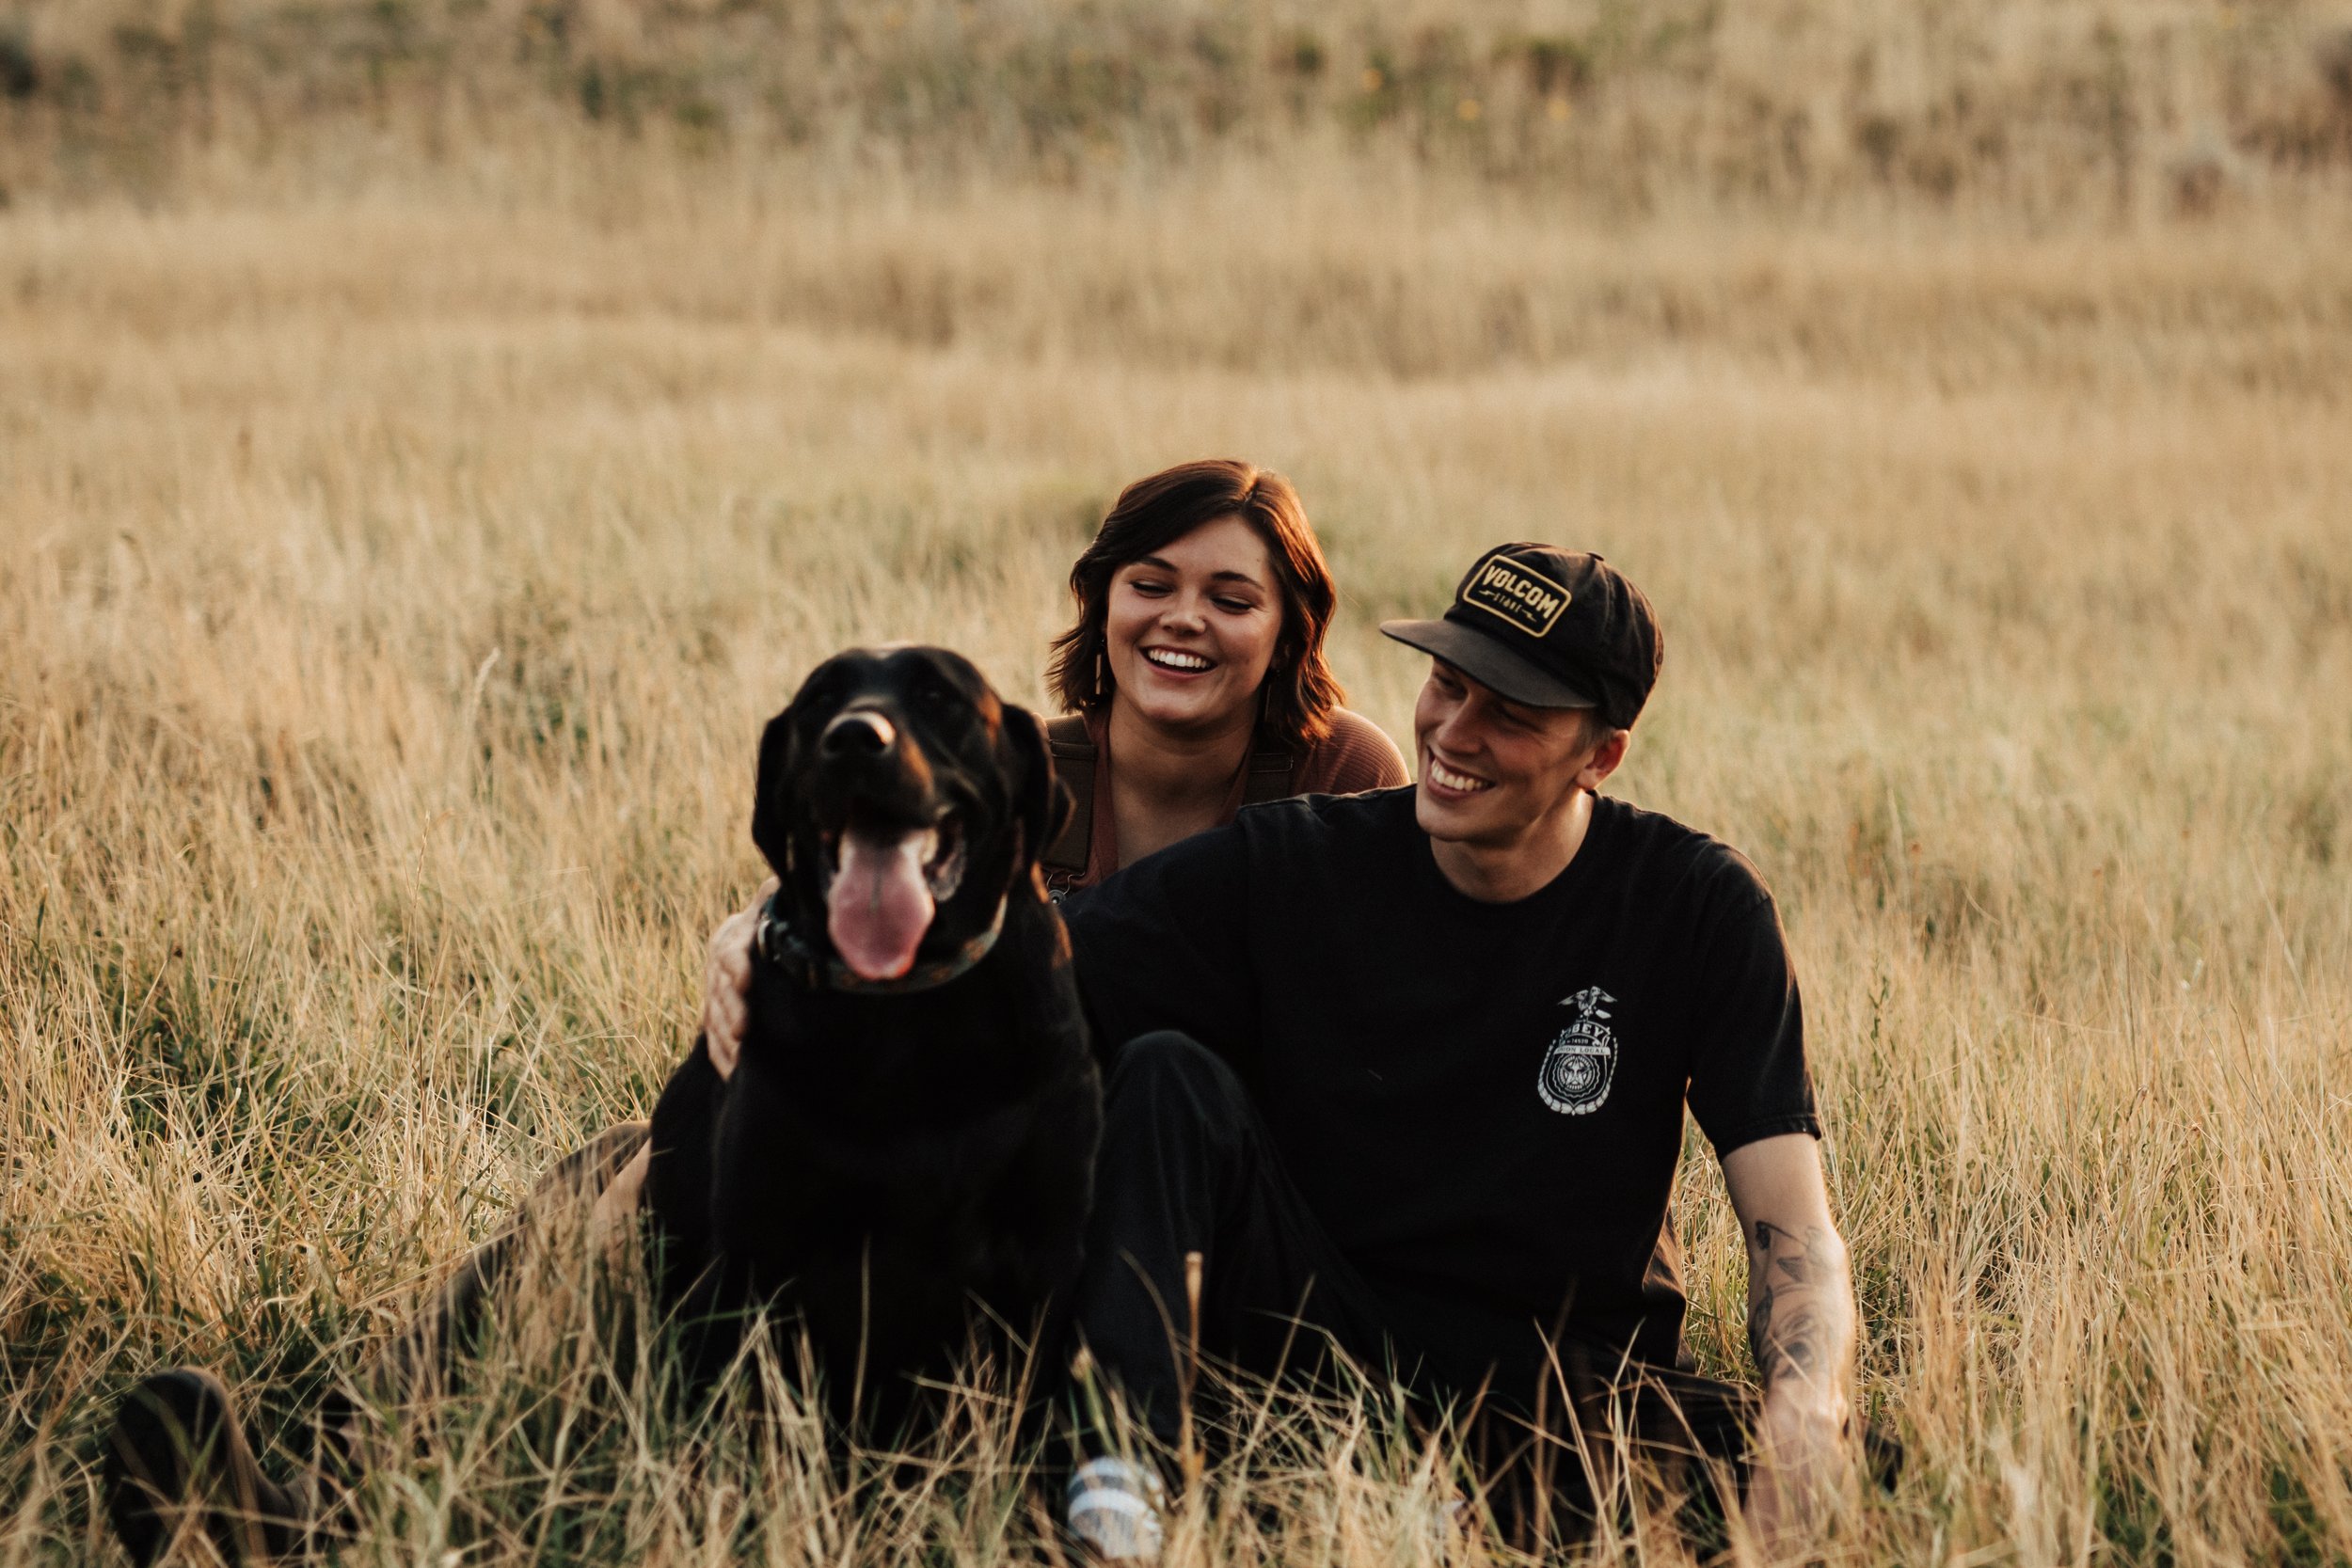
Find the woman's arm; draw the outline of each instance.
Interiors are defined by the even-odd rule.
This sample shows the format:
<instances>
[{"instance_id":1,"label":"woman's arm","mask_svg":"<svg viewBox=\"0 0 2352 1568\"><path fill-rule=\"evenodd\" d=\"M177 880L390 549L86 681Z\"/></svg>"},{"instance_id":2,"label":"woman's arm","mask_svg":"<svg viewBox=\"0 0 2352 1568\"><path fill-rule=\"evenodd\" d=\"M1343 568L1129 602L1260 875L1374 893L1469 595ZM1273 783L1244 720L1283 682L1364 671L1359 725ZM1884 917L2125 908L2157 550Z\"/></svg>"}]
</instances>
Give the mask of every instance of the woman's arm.
<instances>
[{"instance_id":1,"label":"woman's arm","mask_svg":"<svg viewBox=\"0 0 2352 1568\"><path fill-rule=\"evenodd\" d=\"M779 881L771 877L763 882L747 907L725 919L710 938L707 957L701 1025L707 1053L722 1080L732 1076L748 1018L747 998L752 968L752 947L761 909L779 888Z\"/></svg>"}]
</instances>

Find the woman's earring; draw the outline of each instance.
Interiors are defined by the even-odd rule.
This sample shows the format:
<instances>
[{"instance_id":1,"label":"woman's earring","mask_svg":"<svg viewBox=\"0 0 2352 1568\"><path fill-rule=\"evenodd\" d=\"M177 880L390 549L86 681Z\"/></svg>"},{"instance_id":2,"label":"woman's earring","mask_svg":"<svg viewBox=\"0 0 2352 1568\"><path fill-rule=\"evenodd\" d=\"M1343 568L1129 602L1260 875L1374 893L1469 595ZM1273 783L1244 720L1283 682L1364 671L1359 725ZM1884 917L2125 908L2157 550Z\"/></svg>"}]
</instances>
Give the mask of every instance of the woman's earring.
<instances>
[{"instance_id":1,"label":"woman's earring","mask_svg":"<svg viewBox=\"0 0 2352 1568\"><path fill-rule=\"evenodd\" d=\"M1093 696L1098 700L1104 696L1106 690L1104 652L1102 645L1098 643L1094 660Z\"/></svg>"}]
</instances>

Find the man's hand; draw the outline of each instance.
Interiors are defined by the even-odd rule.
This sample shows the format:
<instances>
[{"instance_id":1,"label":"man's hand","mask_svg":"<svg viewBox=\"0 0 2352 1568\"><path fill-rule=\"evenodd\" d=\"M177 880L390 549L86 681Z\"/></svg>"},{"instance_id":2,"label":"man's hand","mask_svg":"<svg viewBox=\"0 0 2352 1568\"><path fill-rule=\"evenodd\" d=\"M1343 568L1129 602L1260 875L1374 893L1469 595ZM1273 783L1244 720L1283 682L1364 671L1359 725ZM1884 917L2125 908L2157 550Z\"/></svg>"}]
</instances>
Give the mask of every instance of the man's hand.
<instances>
[{"instance_id":1,"label":"man's hand","mask_svg":"<svg viewBox=\"0 0 2352 1568\"><path fill-rule=\"evenodd\" d=\"M748 1021L747 995L751 976L752 948L761 909L780 885L772 876L761 885L750 906L724 920L711 937L707 956L702 1026L707 1053L722 1079L732 1077Z\"/></svg>"},{"instance_id":2,"label":"man's hand","mask_svg":"<svg viewBox=\"0 0 2352 1568\"><path fill-rule=\"evenodd\" d=\"M1749 1340L1764 1387L1764 1403L1746 1505L1750 1528L1770 1553L1800 1545L1817 1533L1851 1478L1848 1431L1856 1321L1847 1252L1830 1213L1817 1145L1802 1133L1764 1139L1737 1148L1724 1161L1725 1184L1741 1222L1749 1257Z\"/></svg>"}]
</instances>

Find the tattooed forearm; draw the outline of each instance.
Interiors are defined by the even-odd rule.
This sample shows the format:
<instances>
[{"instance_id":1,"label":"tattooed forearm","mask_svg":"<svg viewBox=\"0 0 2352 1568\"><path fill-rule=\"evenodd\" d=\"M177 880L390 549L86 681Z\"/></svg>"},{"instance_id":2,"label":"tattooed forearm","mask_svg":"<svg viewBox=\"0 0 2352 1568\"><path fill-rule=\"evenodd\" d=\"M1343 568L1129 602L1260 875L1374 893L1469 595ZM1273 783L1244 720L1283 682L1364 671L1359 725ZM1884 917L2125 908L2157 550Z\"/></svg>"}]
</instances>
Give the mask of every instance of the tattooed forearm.
<instances>
[{"instance_id":1,"label":"tattooed forearm","mask_svg":"<svg viewBox=\"0 0 2352 1568\"><path fill-rule=\"evenodd\" d=\"M1750 1313L1750 1341L1761 1377L1768 1386L1786 1376L1793 1375L1816 1381L1828 1359L1829 1326L1820 1312L1807 1303L1782 1307L1776 1293L1769 1291Z\"/></svg>"},{"instance_id":2,"label":"tattooed forearm","mask_svg":"<svg viewBox=\"0 0 2352 1568\"><path fill-rule=\"evenodd\" d=\"M1831 1230L1809 1226L1802 1236L1759 1220L1749 1236L1750 1284L1749 1343L1765 1387L1793 1377L1814 1385L1839 1382L1852 1335L1851 1291L1842 1247Z\"/></svg>"}]
</instances>

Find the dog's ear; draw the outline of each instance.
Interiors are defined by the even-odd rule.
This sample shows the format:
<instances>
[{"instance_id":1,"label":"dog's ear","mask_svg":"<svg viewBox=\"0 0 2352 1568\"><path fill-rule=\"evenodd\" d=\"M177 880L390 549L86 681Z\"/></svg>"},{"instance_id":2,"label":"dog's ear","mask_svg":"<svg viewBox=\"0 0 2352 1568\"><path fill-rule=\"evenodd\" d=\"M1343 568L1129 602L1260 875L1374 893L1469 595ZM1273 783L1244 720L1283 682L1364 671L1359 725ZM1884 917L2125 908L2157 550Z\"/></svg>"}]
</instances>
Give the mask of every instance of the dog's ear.
<instances>
[{"instance_id":1,"label":"dog's ear","mask_svg":"<svg viewBox=\"0 0 2352 1568\"><path fill-rule=\"evenodd\" d=\"M753 840L778 879L787 878L790 832L796 808L795 772L791 765L793 707L788 706L767 723L759 748L752 824Z\"/></svg>"},{"instance_id":2,"label":"dog's ear","mask_svg":"<svg viewBox=\"0 0 2352 1568\"><path fill-rule=\"evenodd\" d=\"M1014 795L1018 818L1024 832L1024 857L1031 863L1041 861L1067 825L1074 808L1072 793L1056 774L1042 721L1028 710L1008 703L1002 706L1002 730L1007 745L1017 758L1018 777Z\"/></svg>"}]
</instances>

